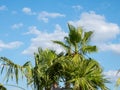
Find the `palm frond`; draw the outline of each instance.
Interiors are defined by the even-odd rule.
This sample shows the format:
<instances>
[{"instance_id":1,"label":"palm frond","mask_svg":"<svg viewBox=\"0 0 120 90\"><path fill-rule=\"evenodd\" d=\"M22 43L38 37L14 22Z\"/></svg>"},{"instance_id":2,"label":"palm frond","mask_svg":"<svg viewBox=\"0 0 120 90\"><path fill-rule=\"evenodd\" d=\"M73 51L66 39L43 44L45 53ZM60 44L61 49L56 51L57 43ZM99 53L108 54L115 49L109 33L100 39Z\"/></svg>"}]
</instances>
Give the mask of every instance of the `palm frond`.
<instances>
[{"instance_id":1,"label":"palm frond","mask_svg":"<svg viewBox=\"0 0 120 90\"><path fill-rule=\"evenodd\" d=\"M90 53L97 52L97 50L98 50L96 46L92 46L89 45L81 47L81 51L80 52L84 53L82 54Z\"/></svg>"},{"instance_id":2,"label":"palm frond","mask_svg":"<svg viewBox=\"0 0 120 90\"><path fill-rule=\"evenodd\" d=\"M120 85L120 78L118 78L116 82L116 87L119 87Z\"/></svg>"},{"instance_id":3,"label":"palm frond","mask_svg":"<svg viewBox=\"0 0 120 90\"><path fill-rule=\"evenodd\" d=\"M91 38L91 37L93 33L92 31L88 31L90 32L85 32L84 35L82 42L83 44L87 44Z\"/></svg>"},{"instance_id":4,"label":"palm frond","mask_svg":"<svg viewBox=\"0 0 120 90\"><path fill-rule=\"evenodd\" d=\"M60 41L53 41L53 43L60 45L62 47L67 50L71 48L62 42Z\"/></svg>"},{"instance_id":5,"label":"palm frond","mask_svg":"<svg viewBox=\"0 0 120 90\"><path fill-rule=\"evenodd\" d=\"M16 64L13 62L11 62L13 61L5 57L0 57L0 59L2 63L2 68L1 66L2 70L1 68L1 73L3 73L4 69L8 71L6 71L5 79L7 83L11 77L12 80L15 76L16 83L18 84L18 80L20 76L24 77L25 75L25 70L28 68L25 68L31 65L29 63L31 62L26 62L23 66Z\"/></svg>"},{"instance_id":6,"label":"palm frond","mask_svg":"<svg viewBox=\"0 0 120 90\"><path fill-rule=\"evenodd\" d=\"M1 57L0 60L2 61L3 65L5 65L6 69L7 67L6 76L5 78L8 79L5 81L8 81L11 76L11 78L12 80L15 75L16 83L18 83L19 73L19 69L23 74L23 70L21 66L14 63L10 60L5 57ZM2 69L2 71L1 74L3 71ZM4 67L4 66L3 66L3 67Z\"/></svg>"}]
</instances>

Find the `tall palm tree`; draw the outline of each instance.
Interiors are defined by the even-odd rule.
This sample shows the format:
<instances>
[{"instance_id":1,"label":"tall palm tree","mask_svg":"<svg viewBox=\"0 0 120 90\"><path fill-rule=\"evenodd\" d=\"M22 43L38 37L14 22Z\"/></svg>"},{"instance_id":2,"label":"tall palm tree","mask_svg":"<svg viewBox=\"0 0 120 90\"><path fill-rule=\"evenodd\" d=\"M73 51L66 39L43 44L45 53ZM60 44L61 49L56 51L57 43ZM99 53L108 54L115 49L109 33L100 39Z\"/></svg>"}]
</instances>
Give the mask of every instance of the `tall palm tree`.
<instances>
[{"instance_id":1,"label":"tall palm tree","mask_svg":"<svg viewBox=\"0 0 120 90\"><path fill-rule=\"evenodd\" d=\"M65 48L66 52L65 56L63 56L64 58L61 62L62 67L63 65L63 74L65 81L65 88L70 88L70 84L72 83L75 90L97 90L97 88L101 88L103 90L107 90L107 88L104 83L108 82L107 81L102 74L102 70L98 63L90 58L86 59L86 54L98 51L96 46L92 46L89 44L91 37L93 33L92 31L86 32L85 33L81 27L76 28L73 26L69 24L68 25L69 29L69 33L67 37L64 37L65 41L66 42L56 41L52 41L55 43Z\"/></svg>"},{"instance_id":2,"label":"tall palm tree","mask_svg":"<svg viewBox=\"0 0 120 90\"><path fill-rule=\"evenodd\" d=\"M93 33L92 31L86 32L85 33L81 27L76 28L73 26L69 24L68 23L69 33L67 37L64 37L65 41L66 42L56 41L52 41L55 43L63 47L66 51L66 55L64 56L68 55L69 56L73 55L74 56L76 54L80 54L78 55L82 58L84 58L84 55L88 53L95 52L97 51L97 47L95 46L93 46L89 45L89 42ZM70 75L67 75L66 78L66 83L68 80L68 76ZM70 87L70 84L69 86L67 82L66 84L66 87ZM77 59L74 59L74 61L77 61Z\"/></svg>"}]
</instances>

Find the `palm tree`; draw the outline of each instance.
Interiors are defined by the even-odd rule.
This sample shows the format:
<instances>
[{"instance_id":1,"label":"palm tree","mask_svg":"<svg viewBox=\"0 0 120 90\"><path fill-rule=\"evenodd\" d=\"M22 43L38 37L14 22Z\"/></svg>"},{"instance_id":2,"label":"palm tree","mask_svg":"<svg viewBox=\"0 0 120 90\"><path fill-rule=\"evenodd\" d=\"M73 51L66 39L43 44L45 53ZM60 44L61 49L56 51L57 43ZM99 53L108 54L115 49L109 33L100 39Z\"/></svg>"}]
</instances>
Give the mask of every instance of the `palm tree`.
<instances>
[{"instance_id":1,"label":"palm tree","mask_svg":"<svg viewBox=\"0 0 120 90\"><path fill-rule=\"evenodd\" d=\"M1 57L2 64L1 73L2 73L6 66L7 71L6 72L6 82L7 80L7 83L10 78L13 79L15 75L16 83L18 84L19 75L22 75L22 77L26 77L27 79L28 85L33 86L34 90L43 90L45 88L46 90L50 90L51 86L51 85L58 79L52 76L51 78L50 74L53 74L47 69L50 69L51 65L53 68L52 64L53 66L53 59L54 61L57 57L57 53L56 55L55 51L47 49L45 50L41 50L43 49L39 48L37 53L34 53L35 63L34 67L32 66L30 62L26 62L23 66L21 66L12 62L12 60L10 60L5 57Z\"/></svg>"},{"instance_id":2,"label":"palm tree","mask_svg":"<svg viewBox=\"0 0 120 90\"><path fill-rule=\"evenodd\" d=\"M73 26L69 24L68 23L69 31L69 35L66 37L64 37L65 41L66 42L56 41L52 41L55 43L63 47L66 51L66 53L63 59L61 59L61 64L63 68L63 72L62 74L63 78L65 81L65 88L70 88L70 84L72 84L74 89L77 90L97 90L97 88L101 88L103 90L107 90L107 88L104 83L108 82L107 81L102 74L102 69L98 63L90 58L86 58L86 54L94 52L96 52L98 47L89 45L90 40L93 33L92 31L86 32L85 33L81 27L76 28Z\"/></svg>"},{"instance_id":3,"label":"palm tree","mask_svg":"<svg viewBox=\"0 0 120 90\"><path fill-rule=\"evenodd\" d=\"M56 55L55 51L51 50L48 49L44 50L40 48L39 48L37 53L34 53L35 60L35 64L33 69L32 67L32 76L31 76L28 78L29 84L33 84L34 85L34 89L37 90L41 90L45 89L46 90L50 90L51 86L54 82L58 80L57 76L56 78L57 74L56 76L55 71L51 71L55 68L53 68L54 66L53 64L57 57L57 53ZM57 65L56 63L55 65Z\"/></svg>"},{"instance_id":4,"label":"palm tree","mask_svg":"<svg viewBox=\"0 0 120 90\"><path fill-rule=\"evenodd\" d=\"M65 57L66 55L71 56L72 54L73 58L75 54L80 54L78 55L82 58L86 58L83 56L87 54L87 53L96 52L97 51L97 47L95 46L93 46L89 45L89 42L91 37L93 33L92 31L87 32L83 32L83 29L80 27L76 28L73 26L69 24L68 25L69 31L69 35L66 37L64 37L65 41L65 43L60 41L52 41L55 43L63 47L66 51L66 53ZM66 87L70 87L71 86L66 83ZM67 76L66 77L66 82L69 80L67 79L69 75ZM76 58L74 61L77 60Z\"/></svg>"}]
</instances>

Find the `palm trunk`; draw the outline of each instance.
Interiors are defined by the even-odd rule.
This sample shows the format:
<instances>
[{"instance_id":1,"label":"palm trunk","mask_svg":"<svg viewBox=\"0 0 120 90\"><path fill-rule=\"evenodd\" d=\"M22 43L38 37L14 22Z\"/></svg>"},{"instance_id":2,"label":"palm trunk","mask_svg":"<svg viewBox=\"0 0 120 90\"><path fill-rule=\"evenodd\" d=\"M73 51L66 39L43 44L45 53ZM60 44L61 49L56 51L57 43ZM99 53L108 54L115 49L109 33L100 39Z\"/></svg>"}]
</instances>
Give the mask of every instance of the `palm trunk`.
<instances>
[{"instance_id":1,"label":"palm trunk","mask_svg":"<svg viewBox=\"0 0 120 90\"><path fill-rule=\"evenodd\" d=\"M68 82L65 83L65 88L68 89L70 88L70 83Z\"/></svg>"},{"instance_id":2,"label":"palm trunk","mask_svg":"<svg viewBox=\"0 0 120 90\"><path fill-rule=\"evenodd\" d=\"M79 90L82 90L81 86L80 88L79 86Z\"/></svg>"},{"instance_id":3,"label":"palm trunk","mask_svg":"<svg viewBox=\"0 0 120 90\"><path fill-rule=\"evenodd\" d=\"M66 78L65 83L65 88L68 89L70 88L70 83L68 82L68 78Z\"/></svg>"},{"instance_id":4,"label":"palm trunk","mask_svg":"<svg viewBox=\"0 0 120 90\"><path fill-rule=\"evenodd\" d=\"M75 54L79 53L78 52L78 45L79 44L75 43Z\"/></svg>"},{"instance_id":5,"label":"palm trunk","mask_svg":"<svg viewBox=\"0 0 120 90\"><path fill-rule=\"evenodd\" d=\"M51 88L45 87L45 90L51 90Z\"/></svg>"}]
</instances>

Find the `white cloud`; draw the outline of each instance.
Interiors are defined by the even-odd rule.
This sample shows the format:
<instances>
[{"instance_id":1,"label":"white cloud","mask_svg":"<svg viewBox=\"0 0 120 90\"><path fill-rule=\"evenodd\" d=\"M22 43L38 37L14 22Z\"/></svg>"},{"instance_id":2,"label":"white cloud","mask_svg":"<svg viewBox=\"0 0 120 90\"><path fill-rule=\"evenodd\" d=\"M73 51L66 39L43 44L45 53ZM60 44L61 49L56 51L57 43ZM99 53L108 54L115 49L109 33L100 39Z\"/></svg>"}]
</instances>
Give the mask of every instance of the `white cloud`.
<instances>
[{"instance_id":1,"label":"white cloud","mask_svg":"<svg viewBox=\"0 0 120 90\"><path fill-rule=\"evenodd\" d=\"M104 75L112 81L116 81L120 76L120 72L119 74L117 70L110 70L108 71L103 73Z\"/></svg>"},{"instance_id":2,"label":"white cloud","mask_svg":"<svg viewBox=\"0 0 120 90\"><path fill-rule=\"evenodd\" d=\"M102 42L110 40L117 38L116 37L120 32L120 28L117 24L113 23L107 22L104 16L96 14L95 12L86 13L88 12L84 13L82 13L80 19L81 20L75 21L71 21L69 22L76 26L82 26L86 31L90 31L90 30L94 31L94 35L92 39L93 42Z\"/></svg>"},{"instance_id":3,"label":"white cloud","mask_svg":"<svg viewBox=\"0 0 120 90\"><path fill-rule=\"evenodd\" d=\"M24 33L24 35L31 34L33 34L38 35L42 33L37 29L37 27L36 26L33 26L29 27L29 32Z\"/></svg>"},{"instance_id":4,"label":"white cloud","mask_svg":"<svg viewBox=\"0 0 120 90\"><path fill-rule=\"evenodd\" d=\"M39 20L41 20L45 22L46 24L49 20L49 18L54 18L61 17L65 17L65 15L64 14L56 13L49 13L45 11L44 11L40 13L39 12L38 19Z\"/></svg>"},{"instance_id":5,"label":"white cloud","mask_svg":"<svg viewBox=\"0 0 120 90\"><path fill-rule=\"evenodd\" d=\"M83 7L79 5L75 5L71 7L76 10L80 10L84 8Z\"/></svg>"},{"instance_id":6,"label":"white cloud","mask_svg":"<svg viewBox=\"0 0 120 90\"><path fill-rule=\"evenodd\" d=\"M26 33L29 34L35 34L36 36L36 37L31 39L31 44L27 49L22 52L24 54L32 54L37 51L38 47L40 47L44 49L48 48L57 50L57 52L61 52L62 50L62 48L60 46L53 44L51 40L58 40L62 41L64 37L65 36L68 34L61 30L63 29L59 26L61 25L56 24L55 29L55 31L51 33L43 32L42 32L39 30L38 30L36 26L33 26L29 28L29 32Z\"/></svg>"},{"instance_id":7,"label":"white cloud","mask_svg":"<svg viewBox=\"0 0 120 90\"><path fill-rule=\"evenodd\" d=\"M83 27L85 31L90 31L90 30L94 32L92 39L91 39L94 44L98 46L98 49L99 47L101 51L105 51L109 50L117 53L120 53L120 43L114 44L113 45L112 40L116 39L116 38L120 33L120 28L117 24L106 21L105 17L101 15L94 13L96 12L89 12L91 13L84 12L86 13L82 13L79 20L77 21L69 21L69 23L73 24L73 25L78 27L79 26Z\"/></svg>"},{"instance_id":8,"label":"white cloud","mask_svg":"<svg viewBox=\"0 0 120 90\"><path fill-rule=\"evenodd\" d=\"M34 12L32 12L31 8L25 7L21 10L26 14L31 15L36 15L36 13Z\"/></svg>"},{"instance_id":9,"label":"white cloud","mask_svg":"<svg viewBox=\"0 0 120 90\"><path fill-rule=\"evenodd\" d=\"M21 46L23 43L19 41L10 42L8 43L4 43L4 42L0 40L0 50L5 49L13 49Z\"/></svg>"},{"instance_id":10,"label":"white cloud","mask_svg":"<svg viewBox=\"0 0 120 90\"><path fill-rule=\"evenodd\" d=\"M22 27L23 27L23 23L18 23L13 25L12 24L12 29L18 29Z\"/></svg>"},{"instance_id":11,"label":"white cloud","mask_svg":"<svg viewBox=\"0 0 120 90\"><path fill-rule=\"evenodd\" d=\"M120 54L120 44L111 44L113 43L109 44L104 44L106 43L102 44L99 44L98 47L99 47L101 51L110 51L114 52L118 54Z\"/></svg>"},{"instance_id":12,"label":"white cloud","mask_svg":"<svg viewBox=\"0 0 120 90\"><path fill-rule=\"evenodd\" d=\"M8 8L4 5L0 6L0 11L6 10Z\"/></svg>"},{"instance_id":13,"label":"white cloud","mask_svg":"<svg viewBox=\"0 0 120 90\"><path fill-rule=\"evenodd\" d=\"M63 31L62 30L61 26L58 24L55 25L55 30L59 32Z\"/></svg>"}]
</instances>

